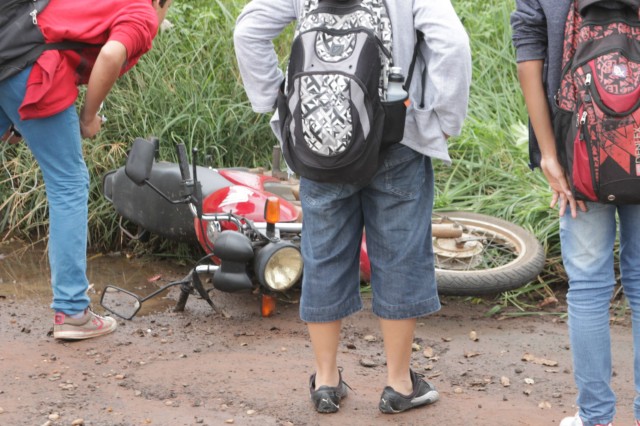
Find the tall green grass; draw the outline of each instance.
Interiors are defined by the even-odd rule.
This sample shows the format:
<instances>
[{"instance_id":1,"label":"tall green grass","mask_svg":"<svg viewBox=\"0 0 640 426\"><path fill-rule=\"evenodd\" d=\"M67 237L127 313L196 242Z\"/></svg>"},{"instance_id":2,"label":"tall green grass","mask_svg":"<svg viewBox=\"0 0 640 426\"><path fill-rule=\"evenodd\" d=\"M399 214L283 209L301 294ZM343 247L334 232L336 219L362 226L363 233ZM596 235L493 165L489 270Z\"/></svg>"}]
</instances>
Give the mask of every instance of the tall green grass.
<instances>
[{"instance_id":1,"label":"tall green grass","mask_svg":"<svg viewBox=\"0 0 640 426\"><path fill-rule=\"evenodd\" d=\"M173 144L178 141L199 149L202 163L218 166L268 166L272 147L275 142L268 125L268 116L256 114L250 108L240 81L233 50L232 32L235 20L246 0L197 0L190 2L175 2L169 15L173 28L160 34L154 42L154 49L142 58L139 64L118 82L105 104L103 112L109 118L97 139L84 141L85 155L91 176L90 219L90 247L106 251L118 245L117 219L112 207L101 196L101 177L106 171L124 165L127 150L135 137L154 135L161 138L161 156L166 159L174 159ZM454 0L454 5L472 39L474 77L468 119L462 135L451 140L450 145L453 167L436 164L437 192L436 208L469 210L502 217L532 230L544 244L549 258L543 283L534 283L523 292L535 295L548 292L547 284L565 280L558 266L557 212L548 209L550 194L541 173L529 170L526 142L526 114L515 73L514 55L510 37L509 16L514 7L514 0L489 0L482 2L467 0ZM1 171L0 178L0 234L16 234L37 239L46 238L47 214L42 178L26 146L22 144L18 146L0 146ZM290 31L275 42L279 52L286 53Z\"/></svg>"}]
</instances>

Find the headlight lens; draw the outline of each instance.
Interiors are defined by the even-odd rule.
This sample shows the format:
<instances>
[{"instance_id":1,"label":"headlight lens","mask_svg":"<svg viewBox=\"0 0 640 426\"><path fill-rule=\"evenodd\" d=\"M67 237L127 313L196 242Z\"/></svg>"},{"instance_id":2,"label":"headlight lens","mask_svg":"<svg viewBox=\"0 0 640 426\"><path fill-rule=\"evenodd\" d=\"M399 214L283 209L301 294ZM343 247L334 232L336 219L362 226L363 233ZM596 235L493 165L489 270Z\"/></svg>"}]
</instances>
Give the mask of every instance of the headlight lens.
<instances>
[{"instance_id":1,"label":"headlight lens","mask_svg":"<svg viewBox=\"0 0 640 426\"><path fill-rule=\"evenodd\" d=\"M302 273L303 265L302 257L298 248L290 243L280 242L276 243L270 243L261 249L256 257L255 267L257 276L262 284L275 291L284 291L290 288L299 280Z\"/></svg>"}]
</instances>

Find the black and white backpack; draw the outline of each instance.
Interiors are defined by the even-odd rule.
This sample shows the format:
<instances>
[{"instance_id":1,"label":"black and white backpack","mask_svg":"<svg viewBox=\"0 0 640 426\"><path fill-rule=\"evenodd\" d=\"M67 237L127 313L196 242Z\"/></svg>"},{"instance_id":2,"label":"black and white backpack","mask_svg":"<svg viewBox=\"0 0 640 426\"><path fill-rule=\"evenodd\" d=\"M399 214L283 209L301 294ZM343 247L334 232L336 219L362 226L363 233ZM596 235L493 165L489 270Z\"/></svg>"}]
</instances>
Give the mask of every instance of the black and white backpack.
<instances>
[{"instance_id":1,"label":"black and white backpack","mask_svg":"<svg viewBox=\"0 0 640 426\"><path fill-rule=\"evenodd\" d=\"M305 0L302 16L298 20L290 55L287 73L278 101L278 109L282 133L283 153L290 168L299 175L316 181L340 183L367 183L378 169L380 149L402 140L406 110L405 99L389 103L383 102L386 96L389 71L393 65L391 23L384 0Z\"/></svg>"}]
</instances>

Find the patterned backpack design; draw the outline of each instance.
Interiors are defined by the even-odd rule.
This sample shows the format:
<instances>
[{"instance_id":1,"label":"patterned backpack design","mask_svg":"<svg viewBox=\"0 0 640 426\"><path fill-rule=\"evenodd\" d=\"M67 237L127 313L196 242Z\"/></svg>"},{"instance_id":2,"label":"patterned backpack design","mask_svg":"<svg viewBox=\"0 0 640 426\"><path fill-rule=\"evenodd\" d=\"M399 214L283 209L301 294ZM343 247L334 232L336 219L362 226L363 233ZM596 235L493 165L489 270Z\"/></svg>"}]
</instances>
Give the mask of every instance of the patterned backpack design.
<instances>
[{"instance_id":1,"label":"patterned backpack design","mask_svg":"<svg viewBox=\"0 0 640 426\"><path fill-rule=\"evenodd\" d=\"M640 204L640 58L637 53L640 47L640 20L638 14L639 0L614 1L592 0L576 0L570 9L565 30L565 42L563 56L563 76L556 100L558 109L554 122L555 131L559 154L565 166L576 199L581 200L620 204ZM616 2L620 8L610 8Z\"/></svg>"},{"instance_id":2,"label":"patterned backpack design","mask_svg":"<svg viewBox=\"0 0 640 426\"><path fill-rule=\"evenodd\" d=\"M377 169L380 149L402 139L406 109L404 101L384 105L389 70L392 65L392 38L391 23L384 0L305 0L302 16L298 20L290 55L287 73L278 102L278 111L281 122L283 153L290 168L303 177L322 182L356 183L369 181Z\"/></svg>"}]
</instances>

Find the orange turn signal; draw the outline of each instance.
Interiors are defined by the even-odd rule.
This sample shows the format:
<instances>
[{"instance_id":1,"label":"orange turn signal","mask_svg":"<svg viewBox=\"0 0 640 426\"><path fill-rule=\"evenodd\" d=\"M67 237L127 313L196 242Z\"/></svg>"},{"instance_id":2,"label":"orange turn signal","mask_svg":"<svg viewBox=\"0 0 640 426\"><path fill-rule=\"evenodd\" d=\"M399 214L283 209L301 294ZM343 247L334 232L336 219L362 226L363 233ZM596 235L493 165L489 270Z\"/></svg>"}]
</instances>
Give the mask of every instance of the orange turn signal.
<instances>
[{"instance_id":1,"label":"orange turn signal","mask_svg":"<svg viewBox=\"0 0 640 426\"><path fill-rule=\"evenodd\" d=\"M266 222L272 224L278 223L280 219L280 208L279 199L276 197L269 197L265 204L265 211L264 213Z\"/></svg>"},{"instance_id":2,"label":"orange turn signal","mask_svg":"<svg viewBox=\"0 0 640 426\"><path fill-rule=\"evenodd\" d=\"M261 313L263 317L270 317L275 311L276 303L276 299L272 296L264 294L262 294L261 309Z\"/></svg>"}]
</instances>

